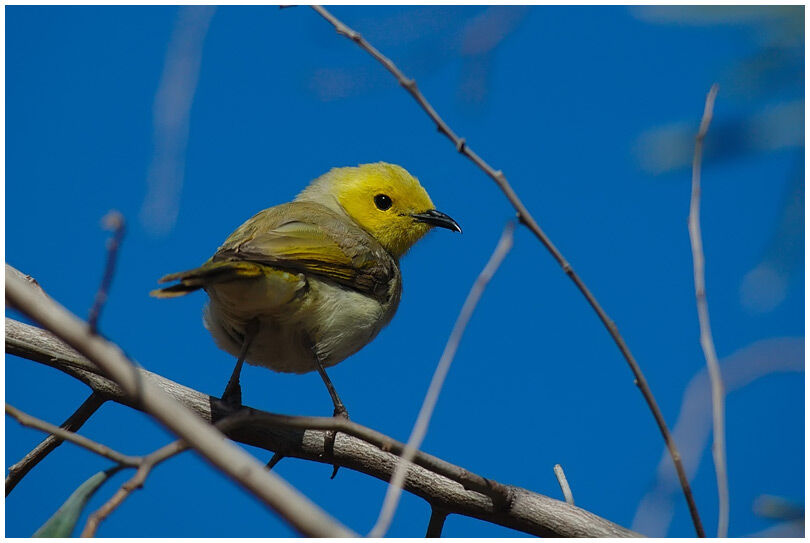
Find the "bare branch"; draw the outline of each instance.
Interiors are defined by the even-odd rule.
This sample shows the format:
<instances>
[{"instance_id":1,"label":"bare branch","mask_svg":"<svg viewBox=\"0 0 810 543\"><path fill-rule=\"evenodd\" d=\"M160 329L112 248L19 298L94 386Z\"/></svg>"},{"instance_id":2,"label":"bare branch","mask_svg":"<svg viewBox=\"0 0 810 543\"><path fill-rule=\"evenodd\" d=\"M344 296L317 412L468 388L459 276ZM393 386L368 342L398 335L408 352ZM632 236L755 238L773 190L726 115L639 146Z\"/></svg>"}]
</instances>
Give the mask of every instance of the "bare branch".
<instances>
[{"instance_id":1,"label":"bare branch","mask_svg":"<svg viewBox=\"0 0 810 543\"><path fill-rule=\"evenodd\" d=\"M321 537L336 536L351 536L352 532L348 530L275 474L266 470L263 465L245 451L224 439L220 432L203 421L190 410L170 397L152 382L144 379L136 367L117 346L90 332L88 326L57 303L38 293L30 284L11 273L6 273L6 301L41 324L86 357L121 387L127 396L198 452L212 464L275 511L302 534Z\"/></svg>"},{"instance_id":2,"label":"bare branch","mask_svg":"<svg viewBox=\"0 0 810 543\"><path fill-rule=\"evenodd\" d=\"M692 170L692 186L688 227L692 251L696 300L700 326L700 343L705 356L712 389L713 439L712 455L714 460L718 491L719 512L717 538L727 537L729 517L729 498L725 439L724 386L712 336L705 290L705 264L700 223L700 197L701 191L700 176L703 142L711 121L718 85L714 84L707 95L703 115L696 138Z\"/></svg>"},{"instance_id":3,"label":"bare branch","mask_svg":"<svg viewBox=\"0 0 810 543\"><path fill-rule=\"evenodd\" d=\"M41 442L18 462L8 468L9 473L5 481L5 492L7 496L25 476L35 466L62 443L62 439L51 434ZM77 432L82 426L98 409L106 400L100 395L94 392L81 405L60 427L71 432Z\"/></svg>"},{"instance_id":4,"label":"bare branch","mask_svg":"<svg viewBox=\"0 0 810 543\"><path fill-rule=\"evenodd\" d=\"M90 311L88 318L88 324L92 333L97 333L98 321L102 309L107 300L110 286L114 275L118 252L125 233L125 221L123 215L119 212L115 210L110 210L102 220L103 225L105 229L113 231L112 235L107 242L107 256L104 274L95 297L94 303Z\"/></svg>"},{"instance_id":5,"label":"bare branch","mask_svg":"<svg viewBox=\"0 0 810 543\"><path fill-rule=\"evenodd\" d=\"M281 428L321 430L329 432L340 432L355 437L375 446L386 452L402 455L406 449L406 445L383 434L347 419L332 417L315 417L275 414L244 407L237 414L228 417L236 424L247 422L254 424L258 422ZM466 490L473 490L491 498L493 503L503 503L510 498L509 488L502 484L485 478L421 451L416 451L412 459L413 463L459 484ZM267 465L268 469L275 465L284 455L277 459L278 452Z\"/></svg>"},{"instance_id":6,"label":"bare branch","mask_svg":"<svg viewBox=\"0 0 810 543\"><path fill-rule=\"evenodd\" d=\"M266 469L271 470L284 458L284 454L276 451L266 465Z\"/></svg>"},{"instance_id":7,"label":"bare branch","mask_svg":"<svg viewBox=\"0 0 810 543\"><path fill-rule=\"evenodd\" d=\"M560 486L565 499L568 504L574 505L574 499L570 487L568 483L563 469L560 464L555 464L553 469L556 477Z\"/></svg>"},{"instance_id":8,"label":"bare branch","mask_svg":"<svg viewBox=\"0 0 810 543\"><path fill-rule=\"evenodd\" d=\"M403 453L386 492L383 504L375 525L370 532L368 537L383 537L388 530L399 500L402 486L409 466L424 438L434 409L439 397L442 387L468 323L487 285L513 245L515 223L510 220L506 225L494 251L473 285L463 305L435 371L416 421Z\"/></svg>"},{"instance_id":9,"label":"bare branch","mask_svg":"<svg viewBox=\"0 0 810 543\"><path fill-rule=\"evenodd\" d=\"M189 448L184 442L178 440L167 445L142 458L137 470L133 477L123 484L119 489L104 505L89 516L80 537L94 537L99 526L133 491L142 487L145 480L155 466Z\"/></svg>"},{"instance_id":10,"label":"bare branch","mask_svg":"<svg viewBox=\"0 0 810 543\"><path fill-rule=\"evenodd\" d=\"M133 477L121 486L117 492L99 509L89 516L81 535L83 537L94 537L100 524L128 498L134 490L142 488L147 477L158 464L188 449L188 445L183 440L177 440L142 458ZM230 415L216 422L215 426L221 431L237 428L250 423L255 420L238 410L234 415ZM267 470L271 470L273 466L268 463ZM280 461L281 455L276 462Z\"/></svg>"},{"instance_id":11,"label":"bare branch","mask_svg":"<svg viewBox=\"0 0 810 543\"><path fill-rule=\"evenodd\" d=\"M5 267L6 276L10 274L21 280L22 280L30 284L34 288L36 292L43 296L47 296L47 295L39 284L36 279L29 275L23 273L7 263L6 262Z\"/></svg>"},{"instance_id":12,"label":"bare branch","mask_svg":"<svg viewBox=\"0 0 810 543\"><path fill-rule=\"evenodd\" d=\"M39 430L56 436L64 441L68 441L126 467L135 467L140 464L141 458L125 455L85 437L29 415L6 403L5 408L5 413L18 421L23 426Z\"/></svg>"},{"instance_id":13,"label":"bare branch","mask_svg":"<svg viewBox=\"0 0 810 543\"><path fill-rule=\"evenodd\" d=\"M428 538L437 538L441 537L442 530L448 513L435 507L431 507L431 515L425 537Z\"/></svg>"},{"instance_id":14,"label":"bare branch","mask_svg":"<svg viewBox=\"0 0 810 543\"><path fill-rule=\"evenodd\" d=\"M506 487L512 499L509 509L496 507L491 498L432 470L441 466L444 472L464 474L469 485L474 481L482 481L491 486L501 485L424 453L419 453L413 461L418 465L408 470L404 489L447 511L475 518L538 536L569 537L638 537L638 534L588 512L560 501L513 486ZM390 481L399 457L386 451L401 451L405 446L379 433L351 422L327 417L294 417L268 413L246 407L243 416L252 418L250 424L240 424L238 418L233 422L238 428L225 431L231 439L270 451L281 451L288 456L331 465L337 463L343 467L364 473L384 481ZM141 411L145 408L131 399L121 387L103 375L92 363L46 331L6 318L6 350L8 354L19 356L53 367L83 382L111 400ZM233 413L219 400L143 369L137 369L142 381L152 383L212 425ZM318 420L323 421L320 427L340 431L335 440L333 457L325 455L325 430L295 429L293 423L300 420L301 428L315 428ZM366 430L368 442L350 435L358 428ZM429 468L420 466L423 455ZM385 439L375 445L374 436ZM287 419L289 426L281 424Z\"/></svg>"},{"instance_id":15,"label":"bare branch","mask_svg":"<svg viewBox=\"0 0 810 543\"><path fill-rule=\"evenodd\" d=\"M434 122L438 130L448 138L459 152L467 157L474 163L496 183L517 212L521 222L531 230L577 287L596 313L621 352L630 367L637 385L653 415L666 444L676 470L698 537L705 536L695 501L676 446L664 418L640 367L633 356L616 326L572 267L542 230L512 188L502 171L496 170L470 149L464 138L458 137L443 120L419 90L415 81L405 76L392 61L383 55L358 33L347 26L323 7L314 5L313 9L334 26L338 33L350 39L371 55L387 69L411 95Z\"/></svg>"},{"instance_id":16,"label":"bare branch","mask_svg":"<svg viewBox=\"0 0 810 543\"><path fill-rule=\"evenodd\" d=\"M757 341L742 348L721 360L721 371L727 396L742 391L753 383L772 375L805 372L805 337L778 337ZM710 441L712 430L711 384L705 366L691 378L683 393L673 432L682 448L684 466L689 477L693 480L700 467L706 445ZM676 506L673 502L679 489L676 477L669 468L668 451L662 450L658 463L656 480L641 499L633 519L633 527L649 537L665 537ZM763 424L778 423L773 416Z\"/></svg>"}]
</instances>

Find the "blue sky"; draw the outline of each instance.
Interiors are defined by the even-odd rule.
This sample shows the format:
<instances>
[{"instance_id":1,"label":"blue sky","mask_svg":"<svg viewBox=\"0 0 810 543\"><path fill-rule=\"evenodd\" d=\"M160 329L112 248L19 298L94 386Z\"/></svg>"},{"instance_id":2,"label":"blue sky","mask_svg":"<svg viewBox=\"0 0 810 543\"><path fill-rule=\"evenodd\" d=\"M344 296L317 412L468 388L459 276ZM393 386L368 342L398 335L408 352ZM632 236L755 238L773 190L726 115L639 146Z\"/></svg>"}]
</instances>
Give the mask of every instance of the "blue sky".
<instances>
[{"instance_id":1,"label":"blue sky","mask_svg":"<svg viewBox=\"0 0 810 543\"><path fill-rule=\"evenodd\" d=\"M311 180L332 167L384 160L403 165L421 180L438 207L458 220L465 233L432 232L403 259L404 295L397 316L372 344L329 372L353 420L405 441L459 308L513 211L495 185L448 143L389 74L309 9L140 7L10 7L6 10L6 261L37 278L49 293L78 315L87 315L102 271L106 236L99 221L112 207L124 213L129 227L100 329L147 369L210 394L220 395L232 368L233 359L217 349L202 325L203 293L168 301L147 297L159 276L204 262L231 231L261 208L288 201ZM764 494L804 502L803 250L803 32L803 9L689 9L588 7L353 7L332 9L414 77L440 114L486 161L503 170L532 213L616 322L644 371L670 426L675 425L687 384L702 368L687 225L692 141L710 84L721 84L703 170L702 220L708 299L716 348L723 361L755 352L756 379L728 395L727 424L732 536L749 535L775 525L752 510L755 499ZM654 487L663 442L624 361L584 299L530 233L520 229L512 252L484 294L448 377L422 450L496 480L561 498L552 466L563 464L578 506L651 535L693 534L683 497L671 494L672 523L634 519L640 503ZM287 526L191 453L166 463L99 529L102 536L292 536ZM6 536L29 537L80 483L109 463L65 444L33 471L6 500ZM386 489L382 482L346 469L330 482L330 466L286 459L276 468L279 474L353 529L365 534L372 525ZM89 394L83 385L41 364L6 357L6 402L49 421L60 423ZM245 404L283 413L329 415L333 408L317 374L283 375L248 366L242 375ZM171 438L147 417L117 405L105 405L81 432L127 454L146 454ZM710 452L704 447L692 486L708 533L716 530L717 498ZM430 511L421 499L405 494L389 535L422 536ZM446 536L513 536L517 532L452 515L444 527ZM6 420L6 467L25 454L42 436ZM148 213L149 179L166 190L159 213ZM121 473L90 502L94 510L129 476ZM194 98L186 116L183 97ZM262 462L270 453L251 449Z\"/></svg>"}]
</instances>

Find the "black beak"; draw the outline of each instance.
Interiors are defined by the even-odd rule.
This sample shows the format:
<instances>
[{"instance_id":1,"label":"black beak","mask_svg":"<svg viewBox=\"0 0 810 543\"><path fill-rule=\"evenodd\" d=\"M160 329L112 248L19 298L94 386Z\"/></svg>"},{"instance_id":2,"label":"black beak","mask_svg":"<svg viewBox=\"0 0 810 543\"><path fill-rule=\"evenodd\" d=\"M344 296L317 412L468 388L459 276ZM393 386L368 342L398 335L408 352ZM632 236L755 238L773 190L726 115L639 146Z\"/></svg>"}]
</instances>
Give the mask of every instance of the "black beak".
<instances>
[{"instance_id":1,"label":"black beak","mask_svg":"<svg viewBox=\"0 0 810 543\"><path fill-rule=\"evenodd\" d=\"M434 209L421 213L411 214L410 216L416 220L430 225L444 228L461 233L462 229L454 219L443 213Z\"/></svg>"}]
</instances>

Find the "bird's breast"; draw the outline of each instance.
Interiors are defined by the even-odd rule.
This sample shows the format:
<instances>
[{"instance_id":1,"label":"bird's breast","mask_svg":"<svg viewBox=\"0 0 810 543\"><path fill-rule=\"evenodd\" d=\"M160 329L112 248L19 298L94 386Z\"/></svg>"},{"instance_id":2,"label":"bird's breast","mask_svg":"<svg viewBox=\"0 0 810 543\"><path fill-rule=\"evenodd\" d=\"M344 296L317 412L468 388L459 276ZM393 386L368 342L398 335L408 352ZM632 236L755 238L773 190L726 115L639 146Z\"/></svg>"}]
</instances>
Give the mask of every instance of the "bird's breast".
<instances>
[{"instance_id":1,"label":"bird's breast","mask_svg":"<svg viewBox=\"0 0 810 543\"><path fill-rule=\"evenodd\" d=\"M401 292L401 279L397 270L381 295L370 295L308 275L296 294L280 302L275 292L269 295L274 303L263 304L260 299L268 289L265 285L247 282L242 287L250 290L251 303L227 303L242 297L231 294L227 299L218 293L216 288L209 289L210 303L206 309L205 322L220 347L235 356L239 353L246 323L255 317L259 322L259 330L248 351L246 362L282 372L304 373L315 370L314 358L316 354L325 366L335 365L360 349L376 337L380 330L390 322L399 304ZM239 286L229 285L231 291Z\"/></svg>"}]
</instances>

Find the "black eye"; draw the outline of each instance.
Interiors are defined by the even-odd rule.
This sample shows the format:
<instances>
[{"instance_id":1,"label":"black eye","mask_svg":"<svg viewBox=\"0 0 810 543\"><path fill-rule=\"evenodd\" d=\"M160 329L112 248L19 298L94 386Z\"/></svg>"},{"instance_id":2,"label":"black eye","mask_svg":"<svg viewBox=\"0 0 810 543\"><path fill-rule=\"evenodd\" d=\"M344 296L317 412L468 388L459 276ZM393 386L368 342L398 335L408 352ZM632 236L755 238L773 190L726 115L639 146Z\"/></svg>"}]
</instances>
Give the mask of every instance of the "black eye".
<instances>
[{"instance_id":1,"label":"black eye","mask_svg":"<svg viewBox=\"0 0 810 543\"><path fill-rule=\"evenodd\" d=\"M392 204L392 201L390 197L384 194L379 194L374 197L374 201L377 208L384 211L390 208Z\"/></svg>"}]
</instances>

